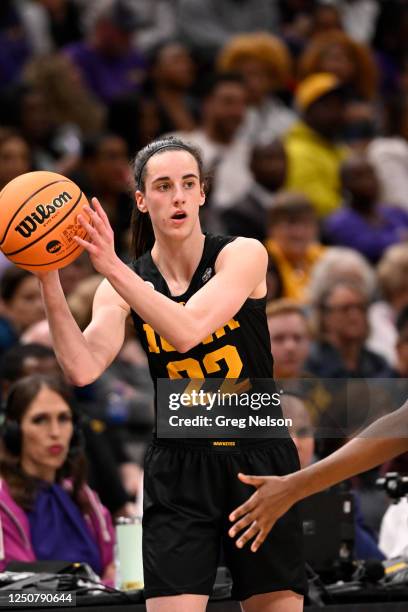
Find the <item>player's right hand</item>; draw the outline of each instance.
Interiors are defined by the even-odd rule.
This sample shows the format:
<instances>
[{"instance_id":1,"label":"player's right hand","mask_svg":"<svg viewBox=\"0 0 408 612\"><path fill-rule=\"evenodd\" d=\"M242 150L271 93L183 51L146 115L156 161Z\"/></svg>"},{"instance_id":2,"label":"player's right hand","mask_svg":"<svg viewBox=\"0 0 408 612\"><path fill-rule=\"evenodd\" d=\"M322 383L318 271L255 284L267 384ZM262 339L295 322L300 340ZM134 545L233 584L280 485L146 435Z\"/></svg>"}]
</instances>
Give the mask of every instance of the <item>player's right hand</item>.
<instances>
[{"instance_id":1,"label":"player's right hand","mask_svg":"<svg viewBox=\"0 0 408 612\"><path fill-rule=\"evenodd\" d=\"M297 500L295 493L295 488L292 484L291 475L281 477L269 476L250 476L239 473L238 478L244 483L256 487L256 490L249 499L230 514L229 518L234 524L228 533L233 538L246 528L243 534L239 536L236 542L236 547L241 548L250 540L254 539L251 545L251 551L256 552L264 541L275 523Z\"/></svg>"}]
</instances>

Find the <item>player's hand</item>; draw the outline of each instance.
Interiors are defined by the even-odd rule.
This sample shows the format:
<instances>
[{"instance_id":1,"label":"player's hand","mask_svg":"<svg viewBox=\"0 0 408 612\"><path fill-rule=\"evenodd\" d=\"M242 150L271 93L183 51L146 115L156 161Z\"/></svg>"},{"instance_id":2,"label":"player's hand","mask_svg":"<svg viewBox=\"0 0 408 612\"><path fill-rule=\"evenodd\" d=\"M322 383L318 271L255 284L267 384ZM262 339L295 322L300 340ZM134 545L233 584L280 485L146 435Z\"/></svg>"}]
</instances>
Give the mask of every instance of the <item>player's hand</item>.
<instances>
[{"instance_id":1,"label":"player's hand","mask_svg":"<svg viewBox=\"0 0 408 612\"><path fill-rule=\"evenodd\" d=\"M75 235L74 240L88 252L93 265L96 271L107 277L116 266L118 258L114 249L114 234L108 218L100 203L97 198L92 198L93 209L86 205L83 210L89 218L82 214L78 214L78 221L86 231L88 236L87 241Z\"/></svg>"},{"instance_id":2,"label":"player's hand","mask_svg":"<svg viewBox=\"0 0 408 612\"><path fill-rule=\"evenodd\" d=\"M282 477L268 476L250 476L239 473L238 478L246 484L254 486L256 490L249 499L230 514L229 520L235 523L227 533L233 538L243 531L236 541L236 547L241 548L249 541L254 539L251 545L251 551L256 552L262 544L275 523L297 500L290 475Z\"/></svg>"}]
</instances>

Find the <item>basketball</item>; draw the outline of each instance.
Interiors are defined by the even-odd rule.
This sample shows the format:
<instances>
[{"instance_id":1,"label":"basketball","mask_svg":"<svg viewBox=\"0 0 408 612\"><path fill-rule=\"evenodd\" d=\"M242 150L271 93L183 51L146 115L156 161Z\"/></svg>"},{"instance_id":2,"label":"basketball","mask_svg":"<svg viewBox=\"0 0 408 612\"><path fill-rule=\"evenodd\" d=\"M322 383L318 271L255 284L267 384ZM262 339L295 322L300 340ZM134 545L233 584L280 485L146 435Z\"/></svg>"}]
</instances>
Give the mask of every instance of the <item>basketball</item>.
<instances>
[{"instance_id":1,"label":"basketball","mask_svg":"<svg viewBox=\"0 0 408 612\"><path fill-rule=\"evenodd\" d=\"M84 249L73 240L75 235L85 239L87 233L77 221L77 216L89 202L81 190L74 182L59 174L46 171L36 171L21 175L9 182L0 193L0 250L15 264L30 271L47 271L65 267L77 258Z\"/></svg>"}]
</instances>

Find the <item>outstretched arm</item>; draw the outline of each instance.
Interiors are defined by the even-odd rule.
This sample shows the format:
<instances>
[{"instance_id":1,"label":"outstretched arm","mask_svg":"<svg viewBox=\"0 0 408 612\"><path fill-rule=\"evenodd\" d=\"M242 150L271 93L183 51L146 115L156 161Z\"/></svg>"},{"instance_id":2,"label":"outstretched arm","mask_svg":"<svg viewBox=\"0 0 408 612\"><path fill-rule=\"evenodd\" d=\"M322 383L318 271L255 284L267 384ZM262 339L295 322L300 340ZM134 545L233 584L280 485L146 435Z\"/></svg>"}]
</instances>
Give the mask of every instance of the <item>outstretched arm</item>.
<instances>
[{"instance_id":1,"label":"outstretched arm","mask_svg":"<svg viewBox=\"0 0 408 612\"><path fill-rule=\"evenodd\" d=\"M76 236L75 240L89 252L94 267L107 278L116 291L139 315L145 322L149 324L181 353L186 352L228 322L239 310L247 298L262 284L266 294L266 284L267 252L260 242L250 239L240 238L226 246L217 258L217 274L196 293L188 301L184 306L157 292L118 258L114 251L113 242L113 233L107 217L98 201L94 198L95 211L84 209L92 218L92 227L82 215L78 218L90 237L91 243Z\"/></svg>"},{"instance_id":2,"label":"outstretched arm","mask_svg":"<svg viewBox=\"0 0 408 612\"><path fill-rule=\"evenodd\" d=\"M236 537L242 530L246 530L237 540L236 544L240 548L255 537L250 549L254 552L260 547L275 523L293 504L300 500L357 474L368 470L408 450L408 401L401 408L379 419L330 456L304 469L283 477L264 477L239 474L238 476L242 482L256 487L255 493L243 504L231 513L230 520L235 523L228 532L231 537Z\"/></svg>"}]
</instances>

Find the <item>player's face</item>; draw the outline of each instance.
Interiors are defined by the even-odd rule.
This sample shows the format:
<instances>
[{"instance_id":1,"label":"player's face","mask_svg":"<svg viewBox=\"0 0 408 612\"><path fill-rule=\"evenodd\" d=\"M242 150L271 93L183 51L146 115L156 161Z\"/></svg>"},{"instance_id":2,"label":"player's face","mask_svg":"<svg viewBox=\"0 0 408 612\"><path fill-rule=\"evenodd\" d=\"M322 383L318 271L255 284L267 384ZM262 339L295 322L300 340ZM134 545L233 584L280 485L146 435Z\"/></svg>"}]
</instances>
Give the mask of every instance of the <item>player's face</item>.
<instances>
[{"instance_id":1,"label":"player's face","mask_svg":"<svg viewBox=\"0 0 408 612\"><path fill-rule=\"evenodd\" d=\"M189 152L182 151L166 151L152 156L146 165L145 192L136 191L136 199L139 210L149 213L155 233L173 237L184 237L190 234L199 221L198 217L199 207L204 203L205 197L196 160Z\"/></svg>"}]
</instances>

